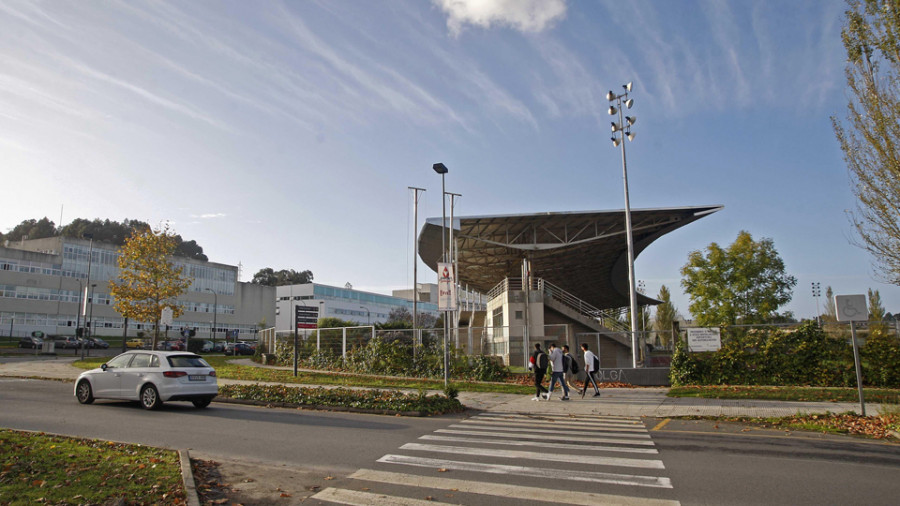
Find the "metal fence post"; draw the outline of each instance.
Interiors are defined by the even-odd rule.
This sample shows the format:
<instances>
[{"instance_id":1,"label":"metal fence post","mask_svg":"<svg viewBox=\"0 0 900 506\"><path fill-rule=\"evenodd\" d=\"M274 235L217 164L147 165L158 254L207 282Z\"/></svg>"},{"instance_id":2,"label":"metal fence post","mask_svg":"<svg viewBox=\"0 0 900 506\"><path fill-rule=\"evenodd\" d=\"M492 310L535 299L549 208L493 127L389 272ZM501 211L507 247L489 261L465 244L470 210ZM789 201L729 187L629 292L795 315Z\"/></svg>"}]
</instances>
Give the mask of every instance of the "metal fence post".
<instances>
[{"instance_id":1,"label":"metal fence post","mask_svg":"<svg viewBox=\"0 0 900 506\"><path fill-rule=\"evenodd\" d=\"M345 361L346 359L346 346L347 340L346 331L346 327L345 327L343 328L342 329L342 357Z\"/></svg>"}]
</instances>

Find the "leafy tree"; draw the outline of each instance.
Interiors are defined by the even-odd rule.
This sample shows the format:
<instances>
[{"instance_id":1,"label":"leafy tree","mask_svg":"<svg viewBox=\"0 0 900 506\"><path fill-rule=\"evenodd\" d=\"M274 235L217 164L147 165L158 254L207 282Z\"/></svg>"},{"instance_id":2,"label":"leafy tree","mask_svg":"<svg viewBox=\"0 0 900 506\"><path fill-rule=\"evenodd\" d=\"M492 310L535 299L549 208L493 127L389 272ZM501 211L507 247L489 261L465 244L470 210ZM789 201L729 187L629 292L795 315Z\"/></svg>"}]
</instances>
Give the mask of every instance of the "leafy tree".
<instances>
[{"instance_id":1,"label":"leafy tree","mask_svg":"<svg viewBox=\"0 0 900 506\"><path fill-rule=\"evenodd\" d=\"M707 248L705 256L701 251L692 251L681 271L683 278L681 283L690 298L690 311L700 325L708 326L761 323L768 322L777 316L777 309L791 300L792 289L797 283L796 278L786 274L784 264L774 247L773 241L767 237L755 242L750 233L741 230L734 243L724 250L716 243L711 243Z\"/></svg>"},{"instance_id":2,"label":"leafy tree","mask_svg":"<svg viewBox=\"0 0 900 506\"><path fill-rule=\"evenodd\" d=\"M284 269L277 271L267 267L259 270L253 277L251 283L267 286L283 286L297 284L306 284L313 282L313 274L310 270L300 271L290 270Z\"/></svg>"},{"instance_id":3,"label":"leafy tree","mask_svg":"<svg viewBox=\"0 0 900 506\"><path fill-rule=\"evenodd\" d=\"M46 217L39 220L30 219L23 221L12 229L9 233L5 235L4 240L17 241L24 239L38 239L56 236L56 229L55 224Z\"/></svg>"},{"instance_id":4,"label":"leafy tree","mask_svg":"<svg viewBox=\"0 0 900 506\"><path fill-rule=\"evenodd\" d=\"M847 55L845 74L850 97L845 123L832 116L832 124L850 174L852 191L857 199L856 209L849 214L858 236L857 244L865 249L874 257L876 272L887 282L900 285L900 7L895 0L848 0L847 21L842 31L842 39Z\"/></svg>"},{"instance_id":5,"label":"leafy tree","mask_svg":"<svg viewBox=\"0 0 900 506\"><path fill-rule=\"evenodd\" d=\"M664 284L660 288L657 299L663 302L657 306L653 327L657 332L664 347L668 347L674 322L678 316L677 310L671 301L671 294L668 288Z\"/></svg>"},{"instance_id":6,"label":"leafy tree","mask_svg":"<svg viewBox=\"0 0 900 506\"><path fill-rule=\"evenodd\" d=\"M166 228L156 231L148 230L134 233L121 248L118 263L121 280L109 282L110 293L116 301L114 308L123 317L138 321L153 322L156 330L153 341L154 349L159 335L159 323L163 309L170 308L176 318L183 314L183 307L176 303L176 298L190 287L190 280L183 276L181 267L176 267L170 259L176 247L175 237Z\"/></svg>"},{"instance_id":7,"label":"leafy tree","mask_svg":"<svg viewBox=\"0 0 900 506\"><path fill-rule=\"evenodd\" d=\"M867 292L867 299L869 315L868 321L869 335L880 334L886 333L887 327L884 322L885 318L885 309L882 304L880 294L878 290L873 291L870 287Z\"/></svg>"}]
</instances>

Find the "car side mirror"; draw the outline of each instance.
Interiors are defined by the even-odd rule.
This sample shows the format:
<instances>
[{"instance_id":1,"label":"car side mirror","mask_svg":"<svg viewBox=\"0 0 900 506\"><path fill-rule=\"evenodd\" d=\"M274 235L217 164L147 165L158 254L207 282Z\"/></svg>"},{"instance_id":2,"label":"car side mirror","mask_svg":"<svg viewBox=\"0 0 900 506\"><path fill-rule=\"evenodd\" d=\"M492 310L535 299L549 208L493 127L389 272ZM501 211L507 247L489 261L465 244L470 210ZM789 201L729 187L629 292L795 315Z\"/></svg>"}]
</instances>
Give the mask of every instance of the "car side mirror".
<instances>
[{"instance_id":1,"label":"car side mirror","mask_svg":"<svg viewBox=\"0 0 900 506\"><path fill-rule=\"evenodd\" d=\"M105 372L106 371L108 367L106 363L105 363L101 365L101 369Z\"/></svg>"}]
</instances>

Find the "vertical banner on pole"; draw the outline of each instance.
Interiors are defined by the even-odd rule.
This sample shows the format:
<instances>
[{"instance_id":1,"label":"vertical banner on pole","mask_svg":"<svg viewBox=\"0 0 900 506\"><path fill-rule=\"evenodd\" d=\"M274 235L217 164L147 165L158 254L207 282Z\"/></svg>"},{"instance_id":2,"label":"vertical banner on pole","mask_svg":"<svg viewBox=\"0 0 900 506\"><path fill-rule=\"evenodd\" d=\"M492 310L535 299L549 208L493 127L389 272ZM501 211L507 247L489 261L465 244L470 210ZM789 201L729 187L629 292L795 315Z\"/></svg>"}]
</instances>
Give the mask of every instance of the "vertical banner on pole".
<instances>
[{"instance_id":1,"label":"vertical banner on pole","mask_svg":"<svg viewBox=\"0 0 900 506\"><path fill-rule=\"evenodd\" d=\"M456 287L454 277L454 266L450 263L438 263L438 305L438 311L455 311L457 307Z\"/></svg>"}]
</instances>

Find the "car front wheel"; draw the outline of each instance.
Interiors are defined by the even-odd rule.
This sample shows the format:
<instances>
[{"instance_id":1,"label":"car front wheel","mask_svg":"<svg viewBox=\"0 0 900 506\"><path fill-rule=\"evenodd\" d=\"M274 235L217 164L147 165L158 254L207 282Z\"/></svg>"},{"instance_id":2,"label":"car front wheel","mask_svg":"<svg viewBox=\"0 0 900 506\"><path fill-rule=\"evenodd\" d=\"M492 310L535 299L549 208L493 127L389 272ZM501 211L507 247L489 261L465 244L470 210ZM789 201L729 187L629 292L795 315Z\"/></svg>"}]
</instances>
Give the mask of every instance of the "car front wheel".
<instances>
[{"instance_id":1,"label":"car front wheel","mask_svg":"<svg viewBox=\"0 0 900 506\"><path fill-rule=\"evenodd\" d=\"M92 389L90 383L86 380L82 380L78 385L76 392L76 396L79 403L84 404L91 404L94 400L92 393Z\"/></svg>"},{"instance_id":2,"label":"car front wheel","mask_svg":"<svg viewBox=\"0 0 900 506\"><path fill-rule=\"evenodd\" d=\"M149 410L153 410L157 409L162 405L162 401L160 400L158 391L154 385L146 385L141 391L140 400L142 407Z\"/></svg>"}]
</instances>

